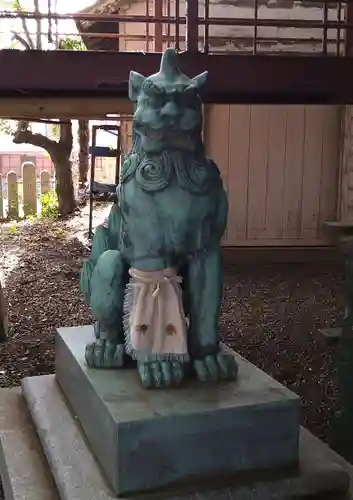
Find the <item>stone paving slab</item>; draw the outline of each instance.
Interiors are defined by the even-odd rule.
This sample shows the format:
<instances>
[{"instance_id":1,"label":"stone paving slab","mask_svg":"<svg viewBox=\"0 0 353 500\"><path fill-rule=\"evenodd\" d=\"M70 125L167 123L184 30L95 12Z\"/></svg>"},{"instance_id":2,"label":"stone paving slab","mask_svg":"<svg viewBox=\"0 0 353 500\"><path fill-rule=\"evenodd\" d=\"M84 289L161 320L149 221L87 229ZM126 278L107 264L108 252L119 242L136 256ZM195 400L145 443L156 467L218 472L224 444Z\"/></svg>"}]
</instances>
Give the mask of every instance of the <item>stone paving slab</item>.
<instances>
[{"instance_id":1,"label":"stone paving slab","mask_svg":"<svg viewBox=\"0 0 353 500\"><path fill-rule=\"evenodd\" d=\"M34 430L32 421L21 392L21 387L10 389L0 389L0 469L5 500L60 500L46 460L42 451L40 442Z\"/></svg>"}]
</instances>

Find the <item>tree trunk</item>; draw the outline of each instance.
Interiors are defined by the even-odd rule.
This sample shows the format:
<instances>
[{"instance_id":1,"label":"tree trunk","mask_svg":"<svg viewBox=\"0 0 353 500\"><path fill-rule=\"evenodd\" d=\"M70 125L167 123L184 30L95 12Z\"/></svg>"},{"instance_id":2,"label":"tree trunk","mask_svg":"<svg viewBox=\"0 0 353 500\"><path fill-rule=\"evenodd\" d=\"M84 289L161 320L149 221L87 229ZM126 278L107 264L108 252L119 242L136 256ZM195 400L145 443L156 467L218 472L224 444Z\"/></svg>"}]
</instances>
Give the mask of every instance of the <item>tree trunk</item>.
<instances>
[{"instance_id":1,"label":"tree trunk","mask_svg":"<svg viewBox=\"0 0 353 500\"><path fill-rule=\"evenodd\" d=\"M43 148L48 152L54 164L56 179L56 189L58 197L60 215L65 216L74 212L76 206L73 183L70 157L73 143L72 128L71 121L60 124L60 137L58 142L40 134L36 134L29 130L29 123L25 121L20 121L13 139L15 144L26 143Z\"/></svg>"},{"instance_id":2,"label":"tree trunk","mask_svg":"<svg viewBox=\"0 0 353 500\"><path fill-rule=\"evenodd\" d=\"M89 120L78 120L78 130L79 154L79 189L83 189L87 181L87 176L89 168Z\"/></svg>"},{"instance_id":3,"label":"tree trunk","mask_svg":"<svg viewBox=\"0 0 353 500\"><path fill-rule=\"evenodd\" d=\"M56 176L56 190L58 197L59 209L61 216L66 216L74 212L76 205L72 175L72 165L69 157L60 151L50 155L54 165Z\"/></svg>"},{"instance_id":4,"label":"tree trunk","mask_svg":"<svg viewBox=\"0 0 353 500\"><path fill-rule=\"evenodd\" d=\"M72 167L70 157L73 144L72 125L71 121L60 125L60 138L58 142L55 142L55 147L50 151L48 151L53 161L56 175L56 189L58 197L60 214L64 216L68 215L74 212L76 205L72 174Z\"/></svg>"}]
</instances>

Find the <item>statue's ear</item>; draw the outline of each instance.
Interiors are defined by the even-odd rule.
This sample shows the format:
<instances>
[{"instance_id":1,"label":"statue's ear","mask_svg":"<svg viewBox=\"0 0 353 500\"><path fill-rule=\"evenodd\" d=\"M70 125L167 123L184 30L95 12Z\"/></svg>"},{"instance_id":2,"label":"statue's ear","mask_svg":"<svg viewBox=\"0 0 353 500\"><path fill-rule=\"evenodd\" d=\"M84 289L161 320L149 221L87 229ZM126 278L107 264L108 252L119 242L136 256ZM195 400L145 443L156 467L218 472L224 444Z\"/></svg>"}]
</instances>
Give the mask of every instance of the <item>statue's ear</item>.
<instances>
[{"instance_id":1,"label":"statue's ear","mask_svg":"<svg viewBox=\"0 0 353 500\"><path fill-rule=\"evenodd\" d=\"M139 95L143 84L145 80L144 76L134 71L130 71L129 80L129 96L130 100L135 101L137 101Z\"/></svg>"},{"instance_id":2,"label":"statue's ear","mask_svg":"<svg viewBox=\"0 0 353 500\"><path fill-rule=\"evenodd\" d=\"M208 74L208 72L206 71L198 75L191 79L190 87L195 87L193 88L199 89L203 87L207 80Z\"/></svg>"}]
</instances>

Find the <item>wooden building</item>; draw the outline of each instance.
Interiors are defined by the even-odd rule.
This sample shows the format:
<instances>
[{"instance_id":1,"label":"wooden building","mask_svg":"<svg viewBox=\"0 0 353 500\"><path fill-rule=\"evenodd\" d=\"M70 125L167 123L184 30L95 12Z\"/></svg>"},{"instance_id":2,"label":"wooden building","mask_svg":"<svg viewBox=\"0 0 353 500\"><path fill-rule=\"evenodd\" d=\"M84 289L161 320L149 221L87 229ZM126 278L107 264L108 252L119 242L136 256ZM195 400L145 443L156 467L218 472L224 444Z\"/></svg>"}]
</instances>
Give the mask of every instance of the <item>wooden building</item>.
<instances>
[{"instance_id":1,"label":"wooden building","mask_svg":"<svg viewBox=\"0 0 353 500\"><path fill-rule=\"evenodd\" d=\"M301 0L214 0L188 1L188 16L184 0L102 0L75 18L89 52L66 51L42 52L1 51L0 67L6 68L0 83L0 92L2 116L9 116L6 106L11 95L11 113L15 105L20 116L58 116L58 108L61 116L103 118L108 113L132 113L127 100L127 82L130 69L149 74L157 70L161 50L170 45L187 52L180 55L181 67L189 75L209 69L209 87L204 96L205 127L204 134L207 151L217 162L222 172L230 202L229 221L224 243L228 246L324 247L332 243L322 227L325 221L353 218L353 180L351 108L345 104L353 104L353 68L349 57L353 33L353 11L345 0L326 2ZM124 150L128 149L132 134L129 120L124 117ZM38 78L39 68L47 69L44 77Z\"/></svg>"},{"instance_id":2,"label":"wooden building","mask_svg":"<svg viewBox=\"0 0 353 500\"><path fill-rule=\"evenodd\" d=\"M216 160L222 172L229 199L229 220L224 246L323 246L332 244L323 227L325 221L335 220L348 215L353 200L350 196L348 168L349 168L350 118L344 116L351 111L343 105L206 105L205 110L205 142L208 153ZM109 29L94 22L82 22L77 24L82 34L112 32L113 25L120 38L100 38L83 37L89 49L132 51L160 51L177 43L180 50L185 49L185 24L180 24L178 36L175 27L156 23L112 22ZM318 30L299 27L264 27L256 29L256 52L273 54L320 53L323 45L322 33ZM256 17L261 19L274 18L286 21L293 19L319 21L325 16L329 21L344 16L343 6L333 3L324 8L321 2L283 0L258 0ZM126 16L168 16L185 15L185 2L179 2L177 14L175 0L122 0L99 2L84 12L119 14ZM216 26L208 27L208 51L214 53L251 53L254 49L254 28L250 26ZM208 5L202 0L199 4L199 16L204 17L206 7L210 18L244 19L254 17L254 3L246 0L211 0ZM325 52L340 54L344 46L344 38L329 31L325 41ZM128 123L125 129L125 149L129 147L130 132ZM202 51L202 29L202 25L199 29L199 47Z\"/></svg>"}]
</instances>

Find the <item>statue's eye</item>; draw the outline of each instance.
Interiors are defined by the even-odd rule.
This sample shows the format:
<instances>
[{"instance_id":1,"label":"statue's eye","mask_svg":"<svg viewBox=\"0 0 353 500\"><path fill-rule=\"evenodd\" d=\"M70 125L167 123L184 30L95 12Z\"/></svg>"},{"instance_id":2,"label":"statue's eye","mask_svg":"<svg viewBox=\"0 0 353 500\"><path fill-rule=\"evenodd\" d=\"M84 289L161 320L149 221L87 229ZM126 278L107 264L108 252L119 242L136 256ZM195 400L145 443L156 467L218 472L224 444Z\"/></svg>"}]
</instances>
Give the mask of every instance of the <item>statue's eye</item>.
<instances>
[{"instance_id":1,"label":"statue's eye","mask_svg":"<svg viewBox=\"0 0 353 500\"><path fill-rule=\"evenodd\" d=\"M164 104L164 99L162 95L154 95L149 97L148 102L149 106L153 107L155 109L160 109Z\"/></svg>"}]
</instances>

